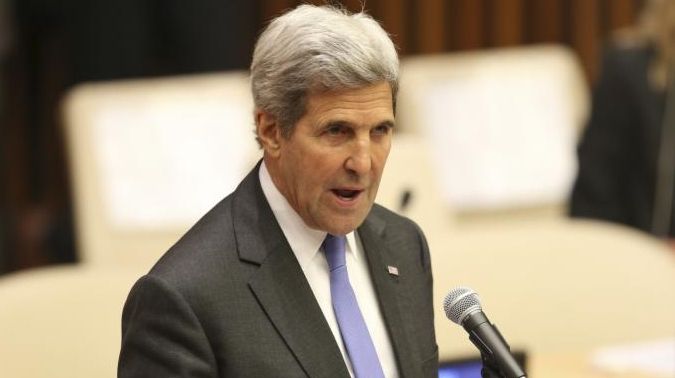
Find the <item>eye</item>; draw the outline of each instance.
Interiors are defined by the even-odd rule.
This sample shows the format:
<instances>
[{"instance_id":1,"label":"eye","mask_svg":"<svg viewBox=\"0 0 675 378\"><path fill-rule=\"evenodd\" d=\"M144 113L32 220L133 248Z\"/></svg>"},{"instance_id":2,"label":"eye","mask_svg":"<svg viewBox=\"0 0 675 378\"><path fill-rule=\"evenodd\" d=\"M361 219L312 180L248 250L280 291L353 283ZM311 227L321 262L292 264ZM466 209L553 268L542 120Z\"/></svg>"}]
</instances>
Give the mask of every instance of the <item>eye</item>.
<instances>
[{"instance_id":1,"label":"eye","mask_svg":"<svg viewBox=\"0 0 675 378\"><path fill-rule=\"evenodd\" d=\"M345 132L345 130L344 126L340 125L332 125L327 128L327 133L333 135L339 135Z\"/></svg>"},{"instance_id":2,"label":"eye","mask_svg":"<svg viewBox=\"0 0 675 378\"><path fill-rule=\"evenodd\" d=\"M333 123L329 125L324 129L326 134L330 136L340 136L345 135L349 132L349 128L345 124L341 123Z\"/></svg>"},{"instance_id":3,"label":"eye","mask_svg":"<svg viewBox=\"0 0 675 378\"><path fill-rule=\"evenodd\" d=\"M385 135L389 133L392 127L392 125L388 123L386 124L382 124L372 129L372 133L373 133L377 135Z\"/></svg>"}]
</instances>

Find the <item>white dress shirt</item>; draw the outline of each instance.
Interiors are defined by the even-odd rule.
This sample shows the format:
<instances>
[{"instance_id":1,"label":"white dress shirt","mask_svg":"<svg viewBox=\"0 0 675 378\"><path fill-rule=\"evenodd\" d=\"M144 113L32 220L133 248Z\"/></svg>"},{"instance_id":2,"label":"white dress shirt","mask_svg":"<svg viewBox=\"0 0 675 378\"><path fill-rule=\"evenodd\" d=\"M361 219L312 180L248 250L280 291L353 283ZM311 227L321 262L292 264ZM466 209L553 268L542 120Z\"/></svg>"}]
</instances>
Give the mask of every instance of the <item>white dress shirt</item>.
<instances>
[{"instance_id":1,"label":"white dress shirt","mask_svg":"<svg viewBox=\"0 0 675 378\"><path fill-rule=\"evenodd\" d=\"M263 161L259 171L259 178L265 196L309 284L340 349L351 376L354 376L332 307L330 288L330 274L325 256L320 249L327 232L309 228L276 187L273 182ZM399 378L394 352L378 303L376 294L369 274L367 260L360 241L355 231L347 234L346 262L349 279L355 293L361 311L376 349L385 377L392 378Z\"/></svg>"}]
</instances>

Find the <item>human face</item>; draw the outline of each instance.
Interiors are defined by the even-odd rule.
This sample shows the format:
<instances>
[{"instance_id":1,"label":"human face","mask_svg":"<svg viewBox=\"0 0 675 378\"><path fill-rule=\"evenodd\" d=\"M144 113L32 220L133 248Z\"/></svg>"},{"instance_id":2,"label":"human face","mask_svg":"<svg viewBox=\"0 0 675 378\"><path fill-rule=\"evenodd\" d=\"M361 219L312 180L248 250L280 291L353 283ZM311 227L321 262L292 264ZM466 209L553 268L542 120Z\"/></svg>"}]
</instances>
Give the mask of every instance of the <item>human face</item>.
<instances>
[{"instance_id":1,"label":"human face","mask_svg":"<svg viewBox=\"0 0 675 378\"><path fill-rule=\"evenodd\" d=\"M337 235L344 235L354 230L364 221L374 202L384 166L389 153L394 122L391 88L387 82L383 82L361 88L312 93L308 96L305 115L299 120L288 138L282 137L280 127L275 124L264 130L261 137L265 151L265 162L275 184L308 227ZM261 134L261 123L259 118L259 137Z\"/></svg>"}]
</instances>

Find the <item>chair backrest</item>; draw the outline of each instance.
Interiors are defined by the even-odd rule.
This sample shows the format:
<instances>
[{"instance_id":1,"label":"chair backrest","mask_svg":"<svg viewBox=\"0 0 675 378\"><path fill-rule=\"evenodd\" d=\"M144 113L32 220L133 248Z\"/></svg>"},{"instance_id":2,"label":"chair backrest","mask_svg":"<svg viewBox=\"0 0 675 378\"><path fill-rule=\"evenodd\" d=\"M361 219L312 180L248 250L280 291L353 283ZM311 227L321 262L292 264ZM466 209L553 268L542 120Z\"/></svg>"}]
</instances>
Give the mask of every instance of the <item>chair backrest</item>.
<instances>
[{"instance_id":1,"label":"chair backrest","mask_svg":"<svg viewBox=\"0 0 675 378\"><path fill-rule=\"evenodd\" d=\"M429 237L441 233L449 231L453 228L453 218L450 210L442 206L441 194L437 177L432 168L429 146L425 139L417 135L400 133L394 135L391 149L378 191L376 202L417 222Z\"/></svg>"},{"instance_id":2,"label":"chair backrest","mask_svg":"<svg viewBox=\"0 0 675 378\"><path fill-rule=\"evenodd\" d=\"M121 341L121 314L125 298L138 275L136 271L94 268L79 265L74 266L37 269L7 275L0 278L0 377L27 378L50 377L55 378L115 377Z\"/></svg>"},{"instance_id":3,"label":"chair backrest","mask_svg":"<svg viewBox=\"0 0 675 378\"><path fill-rule=\"evenodd\" d=\"M458 212L477 212L556 205L565 201L576 170L575 146L578 133L586 117L588 105L587 85L578 60L570 48L554 45L531 46L404 58L401 64L401 89L398 101L398 125L405 131L424 135L430 142L435 168L439 174L444 200Z\"/></svg>"},{"instance_id":4,"label":"chair backrest","mask_svg":"<svg viewBox=\"0 0 675 378\"><path fill-rule=\"evenodd\" d=\"M252 103L247 75L244 71L216 74L85 84L72 90L65 100L64 110L76 213L77 240L82 262L90 264L117 264L149 267L184 231L219 200L232 191L243 176L253 165L258 154L253 133Z\"/></svg>"}]
</instances>

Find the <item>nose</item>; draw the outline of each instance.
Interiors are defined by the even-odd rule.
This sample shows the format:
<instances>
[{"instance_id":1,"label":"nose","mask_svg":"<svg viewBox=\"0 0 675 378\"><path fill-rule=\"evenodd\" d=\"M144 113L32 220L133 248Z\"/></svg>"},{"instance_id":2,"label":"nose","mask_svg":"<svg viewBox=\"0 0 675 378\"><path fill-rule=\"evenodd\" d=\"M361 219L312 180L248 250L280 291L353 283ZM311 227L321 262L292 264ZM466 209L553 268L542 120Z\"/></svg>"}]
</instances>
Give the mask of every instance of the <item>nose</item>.
<instances>
[{"instance_id":1,"label":"nose","mask_svg":"<svg viewBox=\"0 0 675 378\"><path fill-rule=\"evenodd\" d=\"M369 138L360 138L354 142L353 146L347 159L345 162L345 166L346 170L355 175L358 176L366 174L370 171L372 162L372 155L371 146Z\"/></svg>"}]
</instances>

